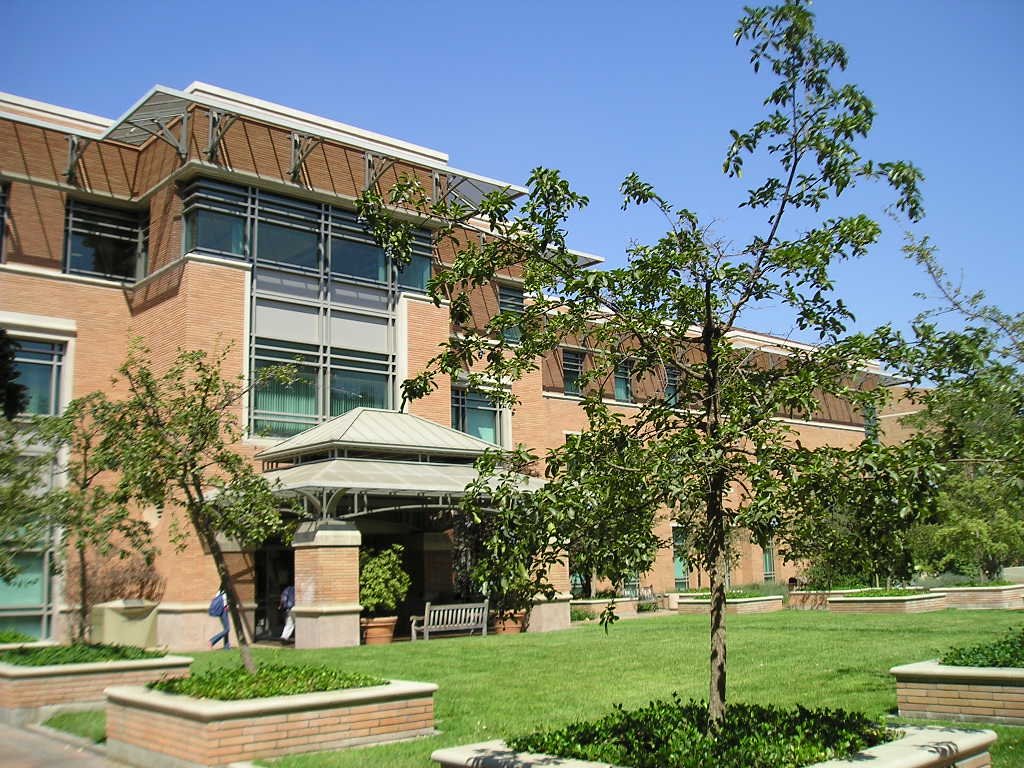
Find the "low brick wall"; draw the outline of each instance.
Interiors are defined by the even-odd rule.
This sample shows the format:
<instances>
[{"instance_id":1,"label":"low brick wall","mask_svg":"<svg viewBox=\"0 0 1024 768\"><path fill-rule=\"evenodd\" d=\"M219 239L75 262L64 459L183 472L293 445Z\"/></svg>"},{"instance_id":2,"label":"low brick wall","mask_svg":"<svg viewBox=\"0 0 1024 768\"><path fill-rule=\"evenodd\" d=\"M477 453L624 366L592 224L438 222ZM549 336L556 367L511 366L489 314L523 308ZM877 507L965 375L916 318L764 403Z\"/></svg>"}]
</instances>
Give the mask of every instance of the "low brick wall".
<instances>
[{"instance_id":1,"label":"low brick wall","mask_svg":"<svg viewBox=\"0 0 1024 768\"><path fill-rule=\"evenodd\" d=\"M188 676L192 658L177 656L166 656L161 658L126 661L55 665L32 667L0 663L0 721L14 726L44 720L58 709L102 704L104 700L104 689L114 685L141 685L164 678Z\"/></svg>"},{"instance_id":2,"label":"low brick wall","mask_svg":"<svg viewBox=\"0 0 1024 768\"><path fill-rule=\"evenodd\" d=\"M897 679L897 696L900 715L906 717L1024 725L1024 669L944 666L935 661L928 661L891 668L890 672Z\"/></svg>"},{"instance_id":3,"label":"low brick wall","mask_svg":"<svg viewBox=\"0 0 1024 768\"><path fill-rule=\"evenodd\" d=\"M859 597L854 595L835 597L830 597L828 603L828 610L833 612L850 613L916 613L937 611L947 608L945 592L924 592L920 594L901 597Z\"/></svg>"},{"instance_id":4,"label":"low brick wall","mask_svg":"<svg viewBox=\"0 0 1024 768\"><path fill-rule=\"evenodd\" d=\"M996 733L986 730L970 731L957 729L918 727L900 727L905 736L898 740L865 750L849 758L814 764L805 768L942 768L988 768L992 765L988 750L996 738ZM616 768L605 763L557 758L543 755L513 752L501 740L436 750L430 757L443 768Z\"/></svg>"},{"instance_id":5,"label":"low brick wall","mask_svg":"<svg viewBox=\"0 0 1024 768\"><path fill-rule=\"evenodd\" d=\"M146 768L193 768L197 766L224 766L235 762L399 740L434 733L433 695L437 685L394 680L383 686L239 701L215 701L163 693L138 687L115 687L107 690L107 754L111 759Z\"/></svg>"},{"instance_id":6,"label":"low brick wall","mask_svg":"<svg viewBox=\"0 0 1024 768\"><path fill-rule=\"evenodd\" d=\"M736 599L726 599L726 613L735 615L775 612L783 609L783 599L781 595ZM710 606L710 599L699 600L679 597L677 612L681 614L705 614L709 612Z\"/></svg>"},{"instance_id":7,"label":"low brick wall","mask_svg":"<svg viewBox=\"0 0 1024 768\"><path fill-rule=\"evenodd\" d=\"M589 599L574 599L570 601L570 609L584 611L596 618L600 616L604 609L612 600L608 598L593 598ZM621 617L628 617L637 615L637 598L615 598L614 603L614 608L617 615Z\"/></svg>"},{"instance_id":8,"label":"low brick wall","mask_svg":"<svg viewBox=\"0 0 1024 768\"><path fill-rule=\"evenodd\" d=\"M860 592L864 591L868 588L824 591L800 590L789 590L787 597L787 607L796 610L829 610L829 600L836 597L853 596Z\"/></svg>"},{"instance_id":9,"label":"low brick wall","mask_svg":"<svg viewBox=\"0 0 1024 768\"><path fill-rule=\"evenodd\" d=\"M1024 584L1013 585L970 587L945 587L941 590L946 596L946 607L973 610L996 609L1024 609Z\"/></svg>"}]
</instances>

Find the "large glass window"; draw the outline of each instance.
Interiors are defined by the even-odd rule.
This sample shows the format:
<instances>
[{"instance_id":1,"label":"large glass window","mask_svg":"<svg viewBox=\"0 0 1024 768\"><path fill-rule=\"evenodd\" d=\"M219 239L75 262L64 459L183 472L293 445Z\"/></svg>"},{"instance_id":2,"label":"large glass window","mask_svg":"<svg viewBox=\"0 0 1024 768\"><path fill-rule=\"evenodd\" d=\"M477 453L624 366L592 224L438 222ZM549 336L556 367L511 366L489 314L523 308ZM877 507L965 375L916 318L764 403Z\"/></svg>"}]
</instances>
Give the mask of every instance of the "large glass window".
<instances>
[{"instance_id":1,"label":"large glass window","mask_svg":"<svg viewBox=\"0 0 1024 768\"><path fill-rule=\"evenodd\" d=\"M616 365L614 376L614 399L621 402L633 402L633 395L631 383L631 364L627 361Z\"/></svg>"},{"instance_id":2,"label":"large glass window","mask_svg":"<svg viewBox=\"0 0 1024 768\"><path fill-rule=\"evenodd\" d=\"M399 270L397 282L400 287L422 292L426 290L428 282L431 276L431 269L432 259L429 254L413 253L410 262L403 268Z\"/></svg>"},{"instance_id":3,"label":"large glass window","mask_svg":"<svg viewBox=\"0 0 1024 768\"><path fill-rule=\"evenodd\" d=\"M199 209L190 214L187 221L186 236L186 252L197 250L237 256L245 256L245 220L238 216L211 210Z\"/></svg>"},{"instance_id":4,"label":"large glass window","mask_svg":"<svg viewBox=\"0 0 1024 768\"><path fill-rule=\"evenodd\" d=\"M371 243L334 237L331 241L330 267L333 274L354 277L381 283L387 282L387 259L384 250L375 244Z\"/></svg>"},{"instance_id":5,"label":"large glass window","mask_svg":"<svg viewBox=\"0 0 1024 768\"><path fill-rule=\"evenodd\" d=\"M386 354L380 354L341 349L332 349L330 379L330 416L338 416L358 407L383 408L389 407L390 357Z\"/></svg>"},{"instance_id":6,"label":"large glass window","mask_svg":"<svg viewBox=\"0 0 1024 768\"><path fill-rule=\"evenodd\" d=\"M775 548L773 543L769 543L763 550L763 579L765 583L771 583L775 581Z\"/></svg>"},{"instance_id":7,"label":"large glass window","mask_svg":"<svg viewBox=\"0 0 1024 768\"><path fill-rule=\"evenodd\" d=\"M258 434L282 437L292 436L317 424L319 393L319 353L316 346L272 339L256 338L254 371L257 376L260 371L272 366L289 365L294 366L296 376L292 382L287 383L271 380L256 388L253 394L253 431Z\"/></svg>"},{"instance_id":8,"label":"large glass window","mask_svg":"<svg viewBox=\"0 0 1024 768\"><path fill-rule=\"evenodd\" d=\"M15 354L15 367L18 372L17 382L25 387L27 398L25 413L35 415L54 415L60 411L60 387L64 348L64 344L31 341L27 340L17 340L18 348Z\"/></svg>"},{"instance_id":9,"label":"large glass window","mask_svg":"<svg viewBox=\"0 0 1024 768\"><path fill-rule=\"evenodd\" d=\"M565 394L572 395L582 395L580 379L583 372L583 362L584 356L582 352L574 350L562 350L563 368L563 390Z\"/></svg>"},{"instance_id":10,"label":"large glass window","mask_svg":"<svg viewBox=\"0 0 1024 768\"><path fill-rule=\"evenodd\" d=\"M459 388L453 386L452 393L452 428L497 445L500 439L498 410L492 400L485 395Z\"/></svg>"},{"instance_id":11,"label":"large glass window","mask_svg":"<svg viewBox=\"0 0 1024 768\"><path fill-rule=\"evenodd\" d=\"M675 586L676 591L686 591L689 587L689 567L687 543L686 537L682 528L674 527L672 530L672 536Z\"/></svg>"},{"instance_id":12,"label":"large glass window","mask_svg":"<svg viewBox=\"0 0 1024 768\"><path fill-rule=\"evenodd\" d=\"M146 243L148 224L145 218L136 212L90 204L69 199L66 213L66 248L65 265L68 272L92 276L132 281L145 275Z\"/></svg>"},{"instance_id":13,"label":"large glass window","mask_svg":"<svg viewBox=\"0 0 1024 768\"><path fill-rule=\"evenodd\" d=\"M508 312L521 315L525 310L523 291L517 288L501 285L498 288L499 310L502 312ZM521 336L521 329L517 326L505 328L503 333L504 337L507 341L516 342L520 340Z\"/></svg>"},{"instance_id":14,"label":"large glass window","mask_svg":"<svg viewBox=\"0 0 1024 768\"><path fill-rule=\"evenodd\" d=\"M268 223L260 221L258 225L257 244L257 258L261 261L267 261L305 269L317 269L319 265L319 236L317 232Z\"/></svg>"}]
</instances>

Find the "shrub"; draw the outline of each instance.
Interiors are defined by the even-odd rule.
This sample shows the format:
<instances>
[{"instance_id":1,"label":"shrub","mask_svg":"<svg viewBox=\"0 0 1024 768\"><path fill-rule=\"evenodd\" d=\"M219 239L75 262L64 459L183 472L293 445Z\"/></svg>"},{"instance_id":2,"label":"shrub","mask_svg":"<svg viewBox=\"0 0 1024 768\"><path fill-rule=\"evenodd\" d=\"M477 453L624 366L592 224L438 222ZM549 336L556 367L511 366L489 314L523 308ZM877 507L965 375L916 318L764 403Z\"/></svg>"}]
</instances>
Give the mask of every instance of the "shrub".
<instances>
[{"instance_id":1,"label":"shrub","mask_svg":"<svg viewBox=\"0 0 1024 768\"><path fill-rule=\"evenodd\" d=\"M684 703L675 695L671 701L657 701L639 709L627 711L620 707L600 720L573 723L563 728L509 739L511 749L638 768L766 768L795 767L846 756L892 739L893 734L865 715L841 710L769 707L730 703L719 731L710 731L706 703L692 700Z\"/></svg>"},{"instance_id":2,"label":"shrub","mask_svg":"<svg viewBox=\"0 0 1024 768\"><path fill-rule=\"evenodd\" d=\"M868 598L889 597L903 597L926 594L926 591L918 588L893 588L889 589L868 589L860 591L849 596L859 598L864 597Z\"/></svg>"},{"instance_id":3,"label":"shrub","mask_svg":"<svg viewBox=\"0 0 1024 768\"><path fill-rule=\"evenodd\" d=\"M369 615L383 611L394 611L407 595L411 582L410 577L403 567L402 556L405 548L397 543L387 549L376 552L368 550L360 553L360 603Z\"/></svg>"},{"instance_id":4,"label":"shrub","mask_svg":"<svg viewBox=\"0 0 1024 768\"><path fill-rule=\"evenodd\" d=\"M940 664L951 666L994 667L1024 667L1024 629L1011 629L1006 636L990 643L974 646L965 646L952 649L940 658Z\"/></svg>"},{"instance_id":5,"label":"shrub","mask_svg":"<svg viewBox=\"0 0 1024 768\"><path fill-rule=\"evenodd\" d=\"M656 612L658 609L658 605L653 602L642 602L638 603L636 609L638 613L651 612Z\"/></svg>"},{"instance_id":6,"label":"shrub","mask_svg":"<svg viewBox=\"0 0 1024 768\"><path fill-rule=\"evenodd\" d=\"M14 630L0 630L0 643L4 644L15 643L22 643L35 642L36 638L21 632Z\"/></svg>"},{"instance_id":7,"label":"shrub","mask_svg":"<svg viewBox=\"0 0 1024 768\"><path fill-rule=\"evenodd\" d=\"M153 651L131 646L95 644L74 644L67 646L55 646L31 648L17 648L0 652L0 662L24 666L39 666L149 659L164 657L165 653L161 651Z\"/></svg>"},{"instance_id":8,"label":"shrub","mask_svg":"<svg viewBox=\"0 0 1024 768\"><path fill-rule=\"evenodd\" d=\"M388 682L384 679L359 673L344 672L324 665L287 666L283 665L260 665L255 673L251 674L241 667L219 668L186 678L167 679L149 684L149 688L171 694L186 695L199 698L229 701L318 692L383 685Z\"/></svg>"},{"instance_id":9,"label":"shrub","mask_svg":"<svg viewBox=\"0 0 1024 768\"><path fill-rule=\"evenodd\" d=\"M572 622L585 621L589 621L595 617L589 612L585 610L577 608L570 608L570 619Z\"/></svg>"}]
</instances>

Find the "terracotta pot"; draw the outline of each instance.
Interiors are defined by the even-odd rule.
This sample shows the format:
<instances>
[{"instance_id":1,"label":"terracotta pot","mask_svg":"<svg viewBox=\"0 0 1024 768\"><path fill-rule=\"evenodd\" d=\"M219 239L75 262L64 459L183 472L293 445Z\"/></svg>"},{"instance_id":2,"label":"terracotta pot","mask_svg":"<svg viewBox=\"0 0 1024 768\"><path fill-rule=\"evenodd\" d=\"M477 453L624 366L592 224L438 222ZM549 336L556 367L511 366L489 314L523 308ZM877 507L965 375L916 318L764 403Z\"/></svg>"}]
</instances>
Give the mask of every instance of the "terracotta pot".
<instances>
[{"instance_id":1,"label":"terracotta pot","mask_svg":"<svg viewBox=\"0 0 1024 768\"><path fill-rule=\"evenodd\" d=\"M364 636L364 642L366 645L389 644L393 641L394 632L397 621L397 617L390 617L364 618L360 621Z\"/></svg>"},{"instance_id":2,"label":"terracotta pot","mask_svg":"<svg viewBox=\"0 0 1024 768\"><path fill-rule=\"evenodd\" d=\"M525 611L517 611L499 619L497 615L492 617L492 626L491 631L495 634L516 634L525 631L527 623L527 615Z\"/></svg>"}]
</instances>

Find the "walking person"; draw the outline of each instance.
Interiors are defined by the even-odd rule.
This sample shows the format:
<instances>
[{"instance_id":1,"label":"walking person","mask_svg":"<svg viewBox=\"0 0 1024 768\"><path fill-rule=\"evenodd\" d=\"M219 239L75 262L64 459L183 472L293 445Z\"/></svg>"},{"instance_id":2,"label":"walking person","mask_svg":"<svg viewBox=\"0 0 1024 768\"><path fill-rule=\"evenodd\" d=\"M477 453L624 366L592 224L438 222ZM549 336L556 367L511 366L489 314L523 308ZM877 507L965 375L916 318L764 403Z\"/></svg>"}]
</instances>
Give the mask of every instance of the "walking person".
<instances>
[{"instance_id":1,"label":"walking person","mask_svg":"<svg viewBox=\"0 0 1024 768\"><path fill-rule=\"evenodd\" d=\"M285 623L280 638L282 642L286 643L293 642L292 638L295 627L293 614L293 610L295 603L295 591L293 585L288 585L282 591L279 602L279 609L285 612Z\"/></svg>"},{"instance_id":2,"label":"walking person","mask_svg":"<svg viewBox=\"0 0 1024 768\"><path fill-rule=\"evenodd\" d=\"M210 616L218 617L221 621L222 631L210 638L210 647L213 648L223 639L223 649L230 649L230 638L227 597L225 591L221 588L212 599L210 603L208 612Z\"/></svg>"}]
</instances>

